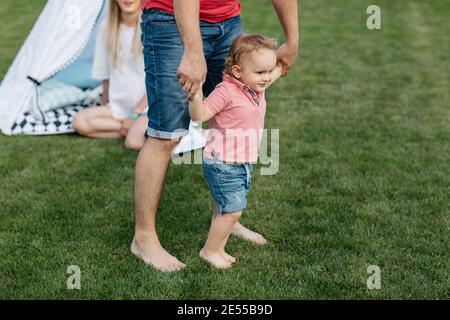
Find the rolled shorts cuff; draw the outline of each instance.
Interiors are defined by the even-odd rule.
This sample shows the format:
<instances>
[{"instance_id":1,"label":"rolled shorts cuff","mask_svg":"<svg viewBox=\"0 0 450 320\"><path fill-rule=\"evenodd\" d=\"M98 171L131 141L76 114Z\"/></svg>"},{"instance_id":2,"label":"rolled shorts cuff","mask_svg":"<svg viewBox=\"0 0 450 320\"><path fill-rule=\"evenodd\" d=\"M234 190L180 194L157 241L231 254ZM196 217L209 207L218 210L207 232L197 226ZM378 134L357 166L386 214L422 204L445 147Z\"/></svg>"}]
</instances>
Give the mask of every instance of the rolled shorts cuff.
<instances>
[{"instance_id":1,"label":"rolled shorts cuff","mask_svg":"<svg viewBox=\"0 0 450 320\"><path fill-rule=\"evenodd\" d=\"M236 212L240 212L244 210L247 206L246 200L243 201L245 202L238 204L231 204L221 205L214 200L214 201L216 205L216 209L217 213L222 214L232 213Z\"/></svg>"},{"instance_id":2,"label":"rolled shorts cuff","mask_svg":"<svg viewBox=\"0 0 450 320\"><path fill-rule=\"evenodd\" d=\"M189 130L184 129L180 129L176 130L173 132L168 132L156 130L152 128L148 128L147 131L147 136L150 137L167 140L177 140L189 134Z\"/></svg>"}]
</instances>

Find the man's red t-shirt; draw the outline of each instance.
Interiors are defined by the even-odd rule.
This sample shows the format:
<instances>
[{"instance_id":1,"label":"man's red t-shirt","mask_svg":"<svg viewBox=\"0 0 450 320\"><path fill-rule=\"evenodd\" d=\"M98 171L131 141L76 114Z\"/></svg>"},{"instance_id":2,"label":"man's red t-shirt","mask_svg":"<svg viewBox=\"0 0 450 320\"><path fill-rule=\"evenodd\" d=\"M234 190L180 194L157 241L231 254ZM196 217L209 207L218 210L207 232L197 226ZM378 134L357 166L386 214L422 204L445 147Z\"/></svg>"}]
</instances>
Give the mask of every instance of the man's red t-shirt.
<instances>
[{"instance_id":1,"label":"man's red t-shirt","mask_svg":"<svg viewBox=\"0 0 450 320\"><path fill-rule=\"evenodd\" d=\"M214 23L222 22L228 19L238 16L240 13L240 4L239 0L200 0L200 20L209 22ZM173 0L144 0L142 6L143 9L148 9L152 8L162 10L172 14L174 13L173 4Z\"/></svg>"}]
</instances>

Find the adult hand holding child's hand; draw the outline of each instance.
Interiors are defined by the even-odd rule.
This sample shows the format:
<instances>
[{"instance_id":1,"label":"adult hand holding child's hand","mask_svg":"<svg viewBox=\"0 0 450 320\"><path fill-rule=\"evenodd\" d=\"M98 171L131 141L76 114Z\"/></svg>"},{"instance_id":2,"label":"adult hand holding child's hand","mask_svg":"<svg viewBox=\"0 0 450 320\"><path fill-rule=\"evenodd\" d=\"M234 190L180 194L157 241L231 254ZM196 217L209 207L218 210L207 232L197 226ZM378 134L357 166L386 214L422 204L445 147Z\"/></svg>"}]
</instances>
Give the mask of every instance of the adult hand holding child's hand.
<instances>
[{"instance_id":1,"label":"adult hand holding child's hand","mask_svg":"<svg viewBox=\"0 0 450 320\"><path fill-rule=\"evenodd\" d=\"M203 101L203 83L205 82L201 81L198 89L195 94L194 93L191 99L190 97L190 101L195 101L199 102Z\"/></svg>"},{"instance_id":2,"label":"adult hand holding child's hand","mask_svg":"<svg viewBox=\"0 0 450 320\"><path fill-rule=\"evenodd\" d=\"M201 84L205 82L207 71L206 61L203 53L201 52L198 53L185 51L179 66L177 73L177 77L181 85L183 86L183 90L189 94L188 98L191 100L197 92L201 86Z\"/></svg>"},{"instance_id":3,"label":"adult hand holding child's hand","mask_svg":"<svg viewBox=\"0 0 450 320\"><path fill-rule=\"evenodd\" d=\"M295 44L295 46L291 46L287 44L282 45L277 51L277 56L278 62L282 64L282 76L287 76L289 70L294 64L296 60L298 52L298 48Z\"/></svg>"}]
</instances>

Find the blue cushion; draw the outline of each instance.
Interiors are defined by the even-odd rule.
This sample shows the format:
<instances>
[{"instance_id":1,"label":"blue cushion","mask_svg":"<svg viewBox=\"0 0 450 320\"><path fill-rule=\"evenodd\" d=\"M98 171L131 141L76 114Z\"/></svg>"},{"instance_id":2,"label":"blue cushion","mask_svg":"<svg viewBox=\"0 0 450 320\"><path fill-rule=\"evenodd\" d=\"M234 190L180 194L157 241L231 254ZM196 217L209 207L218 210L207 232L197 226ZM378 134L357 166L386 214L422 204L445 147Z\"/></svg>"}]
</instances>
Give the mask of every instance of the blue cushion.
<instances>
[{"instance_id":1,"label":"blue cushion","mask_svg":"<svg viewBox=\"0 0 450 320\"><path fill-rule=\"evenodd\" d=\"M81 89L86 89L98 86L102 82L92 78L92 59L78 59L76 61L54 77L52 79L72 85L77 87Z\"/></svg>"},{"instance_id":2,"label":"blue cushion","mask_svg":"<svg viewBox=\"0 0 450 320\"><path fill-rule=\"evenodd\" d=\"M102 83L101 82L92 78L93 57L95 48L95 36L91 36L91 37L86 47L78 59L51 79L62 82L78 87L82 89L86 89L97 86Z\"/></svg>"},{"instance_id":3,"label":"blue cushion","mask_svg":"<svg viewBox=\"0 0 450 320\"><path fill-rule=\"evenodd\" d=\"M59 108L69 106L73 104L80 103L84 99L86 95L84 91L77 87L72 85L53 80L51 80L43 83L39 88L39 106L41 111L45 112Z\"/></svg>"}]
</instances>

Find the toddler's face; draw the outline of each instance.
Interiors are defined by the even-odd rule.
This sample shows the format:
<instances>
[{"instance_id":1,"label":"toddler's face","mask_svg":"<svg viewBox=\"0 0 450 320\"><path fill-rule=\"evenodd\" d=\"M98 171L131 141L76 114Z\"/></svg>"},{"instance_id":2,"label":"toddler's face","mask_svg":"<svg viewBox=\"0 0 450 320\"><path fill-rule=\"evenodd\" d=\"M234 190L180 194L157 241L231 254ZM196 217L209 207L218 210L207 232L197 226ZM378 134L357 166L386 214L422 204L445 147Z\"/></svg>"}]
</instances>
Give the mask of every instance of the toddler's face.
<instances>
[{"instance_id":1,"label":"toddler's face","mask_svg":"<svg viewBox=\"0 0 450 320\"><path fill-rule=\"evenodd\" d=\"M277 62L277 58L276 54L273 50L267 49L261 49L252 52L245 58L242 64L239 71L234 73L236 77L242 82L249 86L253 91L260 93L266 90L271 81L271 72L275 69Z\"/></svg>"},{"instance_id":2,"label":"toddler's face","mask_svg":"<svg viewBox=\"0 0 450 320\"><path fill-rule=\"evenodd\" d=\"M139 0L116 0L116 1L120 8L122 12L129 13L134 13L139 10L140 10L140 5L141 1Z\"/></svg>"}]
</instances>

